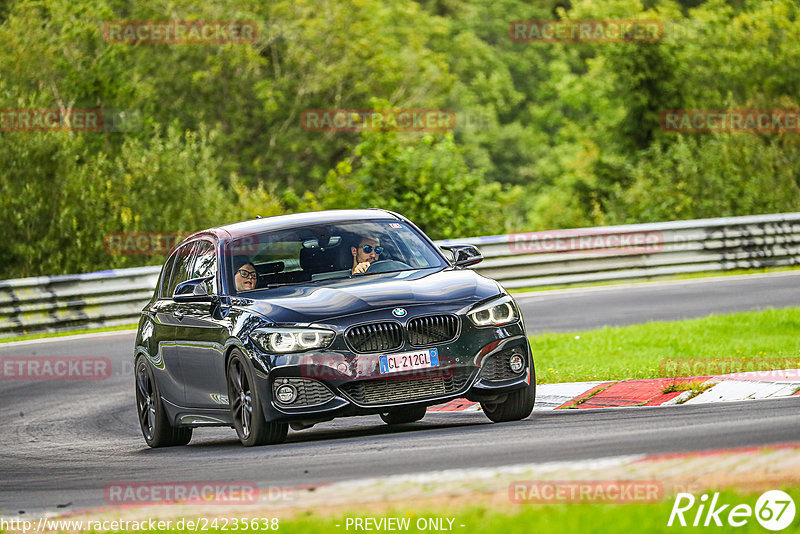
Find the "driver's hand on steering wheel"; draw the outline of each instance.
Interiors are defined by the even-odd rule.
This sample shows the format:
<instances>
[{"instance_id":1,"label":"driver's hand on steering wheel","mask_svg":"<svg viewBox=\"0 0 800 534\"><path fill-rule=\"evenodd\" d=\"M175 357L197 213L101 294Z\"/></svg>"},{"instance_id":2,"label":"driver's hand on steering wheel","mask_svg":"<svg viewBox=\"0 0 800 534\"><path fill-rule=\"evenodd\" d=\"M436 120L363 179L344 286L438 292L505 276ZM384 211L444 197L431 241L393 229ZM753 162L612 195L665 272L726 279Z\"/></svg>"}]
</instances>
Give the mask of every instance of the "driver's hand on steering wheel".
<instances>
[{"instance_id":1,"label":"driver's hand on steering wheel","mask_svg":"<svg viewBox=\"0 0 800 534\"><path fill-rule=\"evenodd\" d=\"M371 262L362 262L357 264L354 268L352 272L352 274L360 274L366 272L369 267L371 264Z\"/></svg>"}]
</instances>

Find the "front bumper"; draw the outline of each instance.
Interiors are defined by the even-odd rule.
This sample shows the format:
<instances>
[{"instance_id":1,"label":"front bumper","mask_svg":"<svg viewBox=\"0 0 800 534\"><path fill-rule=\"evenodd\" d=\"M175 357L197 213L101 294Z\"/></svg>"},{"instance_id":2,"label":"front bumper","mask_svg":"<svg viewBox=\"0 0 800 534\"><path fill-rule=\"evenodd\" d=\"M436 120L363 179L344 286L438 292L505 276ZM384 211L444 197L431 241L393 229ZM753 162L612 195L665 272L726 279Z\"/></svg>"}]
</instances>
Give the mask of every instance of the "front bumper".
<instances>
[{"instance_id":1,"label":"front bumper","mask_svg":"<svg viewBox=\"0 0 800 534\"><path fill-rule=\"evenodd\" d=\"M497 401L511 391L528 386L533 378L533 359L522 321L500 327L474 327L464 316L457 339L434 345L439 355L439 367L388 374L380 374L380 355L420 350L405 344L389 352L363 354L355 353L343 342L333 344L328 350L291 354L266 354L253 344L246 347L253 363L255 380L265 417L269 421L323 421L336 417L384 413L399 406L424 404L430 406L461 397L477 400ZM289 404L280 402L275 393L276 389L284 384L295 388L297 399ZM513 354L522 356L525 364L521 372L512 371L508 362Z\"/></svg>"}]
</instances>

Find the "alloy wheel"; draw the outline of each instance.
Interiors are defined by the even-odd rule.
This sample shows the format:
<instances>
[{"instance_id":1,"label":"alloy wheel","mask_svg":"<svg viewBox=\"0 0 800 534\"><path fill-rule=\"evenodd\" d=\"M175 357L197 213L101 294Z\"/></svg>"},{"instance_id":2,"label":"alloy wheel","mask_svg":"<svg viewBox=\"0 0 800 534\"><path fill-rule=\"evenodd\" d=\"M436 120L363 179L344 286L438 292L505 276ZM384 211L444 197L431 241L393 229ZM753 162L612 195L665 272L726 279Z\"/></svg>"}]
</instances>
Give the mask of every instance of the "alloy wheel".
<instances>
[{"instance_id":1,"label":"alloy wheel","mask_svg":"<svg viewBox=\"0 0 800 534\"><path fill-rule=\"evenodd\" d=\"M241 361L237 359L232 362L230 377L233 390L232 401L232 409L235 425L237 425L243 439L249 438L251 433L251 424L253 415L252 394L246 373L243 370Z\"/></svg>"},{"instance_id":2,"label":"alloy wheel","mask_svg":"<svg viewBox=\"0 0 800 534\"><path fill-rule=\"evenodd\" d=\"M137 367L137 375L136 379L137 389L137 401L139 420L144 435L147 440L152 440L156 422L156 407L154 401L154 392L153 385L144 362Z\"/></svg>"}]
</instances>

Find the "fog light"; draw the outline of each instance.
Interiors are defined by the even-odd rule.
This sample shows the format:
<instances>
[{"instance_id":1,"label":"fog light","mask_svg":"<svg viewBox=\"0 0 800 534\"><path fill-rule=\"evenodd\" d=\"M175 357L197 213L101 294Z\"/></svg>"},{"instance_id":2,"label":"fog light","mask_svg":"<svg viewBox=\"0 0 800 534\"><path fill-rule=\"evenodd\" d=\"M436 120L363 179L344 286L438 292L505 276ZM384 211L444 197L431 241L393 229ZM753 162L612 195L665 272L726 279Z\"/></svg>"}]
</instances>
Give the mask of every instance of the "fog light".
<instances>
[{"instance_id":1,"label":"fog light","mask_svg":"<svg viewBox=\"0 0 800 534\"><path fill-rule=\"evenodd\" d=\"M276 396L279 402L283 404L290 404L294 402L297 398L297 391L295 387L289 384L285 384L278 387L276 391Z\"/></svg>"},{"instance_id":2,"label":"fog light","mask_svg":"<svg viewBox=\"0 0 800 534\"><path fill-rule=\"evenodd\" d=\"M522 357L517 354L513 354L509 360L509 365L511 369L514 373L518 373L522 371L524 367L524 361Z\"/></svg>"}]
</instances>

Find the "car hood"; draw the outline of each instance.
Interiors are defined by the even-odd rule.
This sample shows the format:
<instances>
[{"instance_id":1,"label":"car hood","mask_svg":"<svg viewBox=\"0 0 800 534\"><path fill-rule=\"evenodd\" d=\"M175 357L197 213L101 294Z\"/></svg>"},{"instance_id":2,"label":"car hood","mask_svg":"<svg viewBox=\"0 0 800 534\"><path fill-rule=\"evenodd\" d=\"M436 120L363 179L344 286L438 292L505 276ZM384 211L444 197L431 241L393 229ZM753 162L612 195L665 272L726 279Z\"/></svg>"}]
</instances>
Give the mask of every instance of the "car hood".
<instances>
[{"instance_id":1,"label":"car hood","mask_svg":"<svg viewBox=\"0 0 800 534\"><path fill-rule=\"evenodd\" d=\"M385 273L347 279L278 287L262 290L257 293L247 295L250 309L265 316L275 323L309 323L322 322L334 318L388 308L460 301L466 304L471 301L476 302L497 295L502 291L497 283L470 270L446 270L432 273L428 270L405 271L396 273Z\"/></svg>"}]
</instances>

